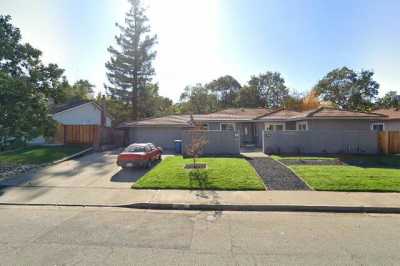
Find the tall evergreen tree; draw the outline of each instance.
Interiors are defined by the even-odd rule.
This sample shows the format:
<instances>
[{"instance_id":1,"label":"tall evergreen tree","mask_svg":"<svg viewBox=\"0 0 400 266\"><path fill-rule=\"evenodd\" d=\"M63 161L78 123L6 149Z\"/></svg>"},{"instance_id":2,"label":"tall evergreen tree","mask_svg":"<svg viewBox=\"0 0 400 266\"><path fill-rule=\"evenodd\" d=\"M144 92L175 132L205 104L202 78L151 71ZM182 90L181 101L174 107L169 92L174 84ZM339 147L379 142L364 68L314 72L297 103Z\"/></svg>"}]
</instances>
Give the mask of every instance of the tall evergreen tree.
<instances>
[{"instance_id":1,"label":"tall evergreen tree","mask_svg":"<svg viewBox=\"0 0 400 266\"><path fill-rule=\"evenodd\" d=\"M110 46L108 50L111 55L110 60L106 63L107 75L110 85L105 85L112 98L121 100L131 107L131 119L137 120L145 116L140 112L139 103L146 94L146 90L155 73L152 62L155 59L156 53L153 49L158 37L150 34L150 27L148 23L148 19L140 0L129 0L131 7L125 18L125 26L116 24L121 31L120 35L115 38L120 50Z\"/></svg>"}]
</instances>

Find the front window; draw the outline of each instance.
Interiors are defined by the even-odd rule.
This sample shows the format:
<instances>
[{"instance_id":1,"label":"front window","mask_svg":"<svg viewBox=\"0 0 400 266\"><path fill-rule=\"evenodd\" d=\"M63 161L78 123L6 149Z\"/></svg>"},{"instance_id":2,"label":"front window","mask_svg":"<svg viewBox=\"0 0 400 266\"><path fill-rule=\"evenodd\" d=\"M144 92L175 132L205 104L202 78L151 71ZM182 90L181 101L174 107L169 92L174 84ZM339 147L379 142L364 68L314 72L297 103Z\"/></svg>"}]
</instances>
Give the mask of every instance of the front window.
<instances>
[{"instance_id":1,"label":"front window","mask_svg":"<svg viewBox=\"0 0 400 266\"><path fill-rule=\"evenodd\" d=\"M235 128L234 124L230 123L222 123L220 126L221 131L234 131L235 129Z\"/></svg>"},{"instance_id":2,"label":"front window","mask_svg":"<svg viewBox=\"0 0 400 266\"><path fill-rule=\"evenodd\" d=\"M308 129L308 125L306 121L301 121L303 122L298 122L296 123L296 127L298 131L307 131Z\"/></svg>"},{"instance_id":3,"label":"front window","mask_svg":"<svg viewBox=\"0 0 400 266\"><path fill-rule=\"evenodd\" d=\"M285 125L282 123L267 123L265 126L265 130L268 131L284 131L285 129Z\"/></svg>"},{"instance_id":4,"label":"front window","mask_svg":"<svg viewBox=\"0 0 400 266\"><path fill-rule=\"evenodd\" d=\"M380 132L383 131L384 131L384 123L374 123L372 124L371 125L371 130Z\"/></svg>"}]
</instances>

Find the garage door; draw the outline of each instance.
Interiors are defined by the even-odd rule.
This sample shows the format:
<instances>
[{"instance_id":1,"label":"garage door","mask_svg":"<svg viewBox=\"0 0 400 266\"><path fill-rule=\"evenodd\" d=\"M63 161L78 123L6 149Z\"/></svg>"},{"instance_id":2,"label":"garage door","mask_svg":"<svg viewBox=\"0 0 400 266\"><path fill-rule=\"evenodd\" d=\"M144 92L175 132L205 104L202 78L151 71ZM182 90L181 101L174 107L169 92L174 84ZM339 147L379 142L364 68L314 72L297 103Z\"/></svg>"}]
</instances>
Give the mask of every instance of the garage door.
<instances>
[{"instance_id":1,"label":"garage door","mask_svg":"<svg viewBox=\"0 0 400 266\"><path fill-rule=\"evenodd\" d=\"M176 128L158 127L156 128L131 128L129 136L130 143L145 143L149 142L153 143L157 146L160 146L165 149L174 149L174 140L178 139L182 139L182 134L183 128Z\"/></svg>"}]
</instances>

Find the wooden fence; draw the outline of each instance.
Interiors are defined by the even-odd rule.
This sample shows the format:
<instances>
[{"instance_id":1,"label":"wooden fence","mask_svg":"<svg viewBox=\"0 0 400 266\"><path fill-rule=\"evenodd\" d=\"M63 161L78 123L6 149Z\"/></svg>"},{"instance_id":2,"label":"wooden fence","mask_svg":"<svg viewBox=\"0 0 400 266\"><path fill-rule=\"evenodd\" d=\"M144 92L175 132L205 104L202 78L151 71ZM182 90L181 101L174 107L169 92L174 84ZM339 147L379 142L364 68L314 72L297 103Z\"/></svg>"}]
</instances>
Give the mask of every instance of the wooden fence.
<instances>
[{"instance_id":1,"label":"wooden fence","mask_svg":"<svg viewBox=\"0 0 400 266\"><path fill-rule=\"evenodd\" d=\"M381 151L385 154L400 154L400 131L382 131L384 132L380 132L378 137L379 139L379 146Z\"/></svg>"},{"instance_id":2,"label":"wooden fence","mask_svg":"<svg viewBox=\"0 0 400 266\"><path fill-rule=\"evenodd\" d=\"M124 141L124 132L116 129L103 127L96 125L58 125L55 137L55 143L68 144L94 145L99 144L101 145L106 144L111 144L115 145L122 146Z\"/></svg>"}]
</instances>

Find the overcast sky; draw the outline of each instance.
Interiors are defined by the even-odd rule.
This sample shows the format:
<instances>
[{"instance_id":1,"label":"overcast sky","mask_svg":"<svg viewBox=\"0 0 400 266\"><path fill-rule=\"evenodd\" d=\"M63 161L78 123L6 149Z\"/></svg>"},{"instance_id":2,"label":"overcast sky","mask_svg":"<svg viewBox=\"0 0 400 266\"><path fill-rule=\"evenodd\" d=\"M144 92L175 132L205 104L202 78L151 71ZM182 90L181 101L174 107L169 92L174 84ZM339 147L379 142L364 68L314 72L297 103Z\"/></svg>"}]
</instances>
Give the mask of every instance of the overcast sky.
<instances>
[{"instance_id":1,"label":"overcast sky","mask_svg":"<svg viewBox=\"0 0 400 266\"><path fill-rule=\"evenodd\" d=\"M375 78L381 85L381 94L390 90L400 91L400 33L400 0L360 0L354 1L310 0L145 0L153 32L157 33L159 38L157 48L158 54L155 64L156 72L155 80L160 84L160 94L171 98L176 101L186 85L208 82L222 75L229 74L238 79L243 85L252 74L258 74L269 70L282 72L288 86L300 92L308 90L329 71L337 67L348 66L357 70L366 69L375 71ZM43 51L44 62L53 62L65 69L68 79L72 82L78 79L87 79L96 85L96 90L101 91L106 80L104 63L110 58L106 48L114 42L114 36L119 33L114 23L122 21L129 6L126 0L0 0L0 14L11 14L14 24L21 29L24 40Z\"/></svg>"}]
</instances>

